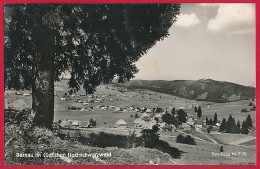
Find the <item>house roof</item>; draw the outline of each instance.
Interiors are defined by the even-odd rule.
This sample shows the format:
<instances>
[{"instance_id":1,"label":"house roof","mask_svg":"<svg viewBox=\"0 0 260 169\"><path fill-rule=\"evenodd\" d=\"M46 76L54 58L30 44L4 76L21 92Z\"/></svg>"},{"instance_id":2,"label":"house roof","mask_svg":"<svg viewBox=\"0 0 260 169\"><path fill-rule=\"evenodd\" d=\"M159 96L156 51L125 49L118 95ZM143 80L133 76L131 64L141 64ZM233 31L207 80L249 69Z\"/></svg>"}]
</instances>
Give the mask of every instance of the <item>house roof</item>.
<instances>
[{"instance_id":1,"label":"house roof","mask_svg":"<svg viewBox=\"0 0 260 169\"><path fill-rule=\"evenodd\" d=\"M152 119L148 116L140 116L139 118L145 121L150 121Z\"/></svg>"},{"instance_id":2,"label":"house roof","mask_svg":"<svg viewBox=\"0 0 260 169\"><path fill-rule=\"evenodd\" d=\"M145 121L139 118L135 120L134 119L134 124L141 124L145 123Z\"/></svg>"},{"instance_id":3,"label":"house roof","mask_svg":"<svg viewBox=\"0 0 260 169\"><path fill-rule=\"evenodd\" d=\"M149 115L145 113L144 113L139 117L141 118L145 117L149 117Z\"/></svg>"},{"instance_id":4,"label":"house roof","mask_svg":"<svg viewBox=\"0 0 260 169\"><path fill-rule=\"evenodd\" d=\"M164 127L166 124L164 121L163 123L159 123L160 127Z\"/></svg>"},{"instance_id":5,"label":"house roof","mask_svg":"<svg viewBox=\"0 0 260 169\"><path fill-rule=\"evenodd\" d=\"M90 124L89 121L80 121L79 124L80 127L89 127Z\"/></svg>"},{"instance_id":6,"label":"house roof","mask_svg":"<svg viewBox=\"0 0 260 169\"><path fill-rule=\"evenodd\" d=\"M126 125L127 123L122 119L119 120L115 123L118 125L122 125L122 124Z\"/></svg>"},{"instance_id":7,"label":"house roof","mask_svg":"<svg viewBox=\"0 0 260 169\"><path fill-rule=\"evenodd\" d=\"M114 111L120 111L122 109L118 107L117 108L116 106Z\"/></svg>"},{"instance_id":8,"label":"house roof","mask_svg":"<svg viewBox=\"0 0 260 169\"><path fill-rule=\"evenodd\" d=\"M70 120L63 120L60 124L60 126L64 127L72 124L72 121Z\"/></svg>"},{"instance_id":9,"label":"house roof","mask_svg":"<svg viewBox=\"0 0 260 169\"><path fill-rule=\"evenodd\" d=\"M203 120L200 120L200 119L196 121L195 124L196 125L203 125Z\"/></svg>"},{"instance_id":10,"label":"house roof","mask_svg":"<svg viewBox=\"0 0 260 169\"><path fill-rule=\"evenodd\" d=\"M193 120L194 119L190 118L186 121L189 122L193 122Z\"/></svg>"},{"instance_id":11,"label":"house roof","mask_svg":"<svg viewBox=\"0 0 260 169\"><path fill-rule=\"evenodd\" d=\"M71 106L78 107L80 107L81 109L82 105L81 103L72 103Z\"/></svg>"},{"instance_id":12,"label":"house roof","mask_svg":"<svg viewBox=\"0 0 260 169\"><path fill-rule=\"evenodd\" d=\"M147 110L145 111L149 113L153 111L151 109L147 109Z\"/></svg>"},{"instance_id":13,"label":"house roof","mask_svg":"<svg viewBox=\"0 0 260 169\"><path fill-rule=\"evenodd\" d=\"M161 117L161 114L157 114L153 117Z\"/></svg>"},{"instance_id":14,"label":"house roof","mask_svg":"<svg viewBox=\"0 0 260 169\"><path fill-rule=\"evenodd\" d=\"M75 121L73 122L72 123L73 126L78 126L79 124L79 122L77 121Z\"/></svg>"}]
</instances>

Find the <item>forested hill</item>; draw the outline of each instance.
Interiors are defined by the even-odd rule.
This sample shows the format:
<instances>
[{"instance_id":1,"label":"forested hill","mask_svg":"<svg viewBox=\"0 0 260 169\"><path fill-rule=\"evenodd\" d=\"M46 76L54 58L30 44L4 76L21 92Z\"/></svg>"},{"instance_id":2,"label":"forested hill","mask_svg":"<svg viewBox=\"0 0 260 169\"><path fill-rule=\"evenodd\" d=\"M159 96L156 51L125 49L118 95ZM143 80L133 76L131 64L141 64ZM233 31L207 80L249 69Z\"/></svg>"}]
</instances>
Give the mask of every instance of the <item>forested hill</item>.
<instances>
[{"instance_id":1,"label":"forested hill","mask_svg":"<svg viewBox=\"0 0 260 169\"><path fill-rule=\"evenodd\" d=\"M227 82L221 81L217 81L210 79L201 79L196 81L190 80L177 80L173 81L155 80L132 80L126 83L115 83L114 86L121 86L125 87L129 89L146 89L158 92L174 95L185 98L189 99L193 99L206 101L219 102L227 102L239 100L251 99L255 98L255 88L253 87L243 86L238 84Z\"/></svg>"}]
</instances>

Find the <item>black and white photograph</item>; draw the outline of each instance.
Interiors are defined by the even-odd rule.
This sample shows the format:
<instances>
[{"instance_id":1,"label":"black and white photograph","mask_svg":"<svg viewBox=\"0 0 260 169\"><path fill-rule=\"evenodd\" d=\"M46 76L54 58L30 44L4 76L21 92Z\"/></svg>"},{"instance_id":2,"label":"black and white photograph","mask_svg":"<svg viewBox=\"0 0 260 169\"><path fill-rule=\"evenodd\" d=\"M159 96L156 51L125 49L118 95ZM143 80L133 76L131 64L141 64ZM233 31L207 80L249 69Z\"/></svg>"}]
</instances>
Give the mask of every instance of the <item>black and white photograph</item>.
<instances>
[{"instance_id":1,"label":"black and white photograph","mask_svg":"<svg viewBox=\"0 0 260 169\"><path fill-rule=\"evenodd\" d=\"M91 4L4 4L4 154L5 165L256 165L256 22L255 3L167 3Z\"/></svg>"}]
</instances>

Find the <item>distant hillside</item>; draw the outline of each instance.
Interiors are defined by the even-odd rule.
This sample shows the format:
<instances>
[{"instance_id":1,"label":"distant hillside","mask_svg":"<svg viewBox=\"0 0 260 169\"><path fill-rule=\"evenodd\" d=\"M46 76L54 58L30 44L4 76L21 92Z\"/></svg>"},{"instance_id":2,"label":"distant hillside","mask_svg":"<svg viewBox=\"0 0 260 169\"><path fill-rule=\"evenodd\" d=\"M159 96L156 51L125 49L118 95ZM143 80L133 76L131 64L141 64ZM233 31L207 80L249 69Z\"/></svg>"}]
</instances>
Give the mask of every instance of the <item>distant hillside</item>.
<instances>
[{"instance_id":1,"label":"distant hillside","mask_svg":"<svg viewBox=\"0 0 260 169\"><path fill-rule=\"evenodd\" d=\"M233 83L227 82L217 81L210 79L201 79L196 81L190 80L177 80L173 81L155 80L132 80L126 83L122 84L117 83L113 85L118 86L123 86L129 89L146 89L162 93L170 94L189 99L193 99L206 101L219 102L228 102L232 101L250 99L255 98L255 88L253 87L244 86Z\"/></svg>"}]
</instances>

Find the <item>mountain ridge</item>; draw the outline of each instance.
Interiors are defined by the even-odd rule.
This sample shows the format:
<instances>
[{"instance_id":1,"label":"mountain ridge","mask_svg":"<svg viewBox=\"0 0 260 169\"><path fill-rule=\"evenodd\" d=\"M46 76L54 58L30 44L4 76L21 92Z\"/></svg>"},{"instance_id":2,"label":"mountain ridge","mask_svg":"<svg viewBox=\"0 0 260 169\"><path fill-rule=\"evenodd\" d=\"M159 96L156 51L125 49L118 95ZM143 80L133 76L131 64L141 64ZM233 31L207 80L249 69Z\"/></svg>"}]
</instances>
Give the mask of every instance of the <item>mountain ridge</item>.
<instances>
[{"instance_id":1,"label":"mountain ridge","mask_svg":"<svg viewBox=\"0 0 260 169\"><path fill-rule=\"evenodd\" d=\"M120 86L125 87L129 89L146 89L162 93L170 94L189 99L193 99L205 101L220 102L228 102L240 100L251 99L255 99L255 87L249 86L245 86L238 84L230 82L213 80L214 79L201 79L197 80L174 80L170 81L162 80L132 80L128 82L124 83L114 83L115 86Z\"/></svg>"}]
</instances>

